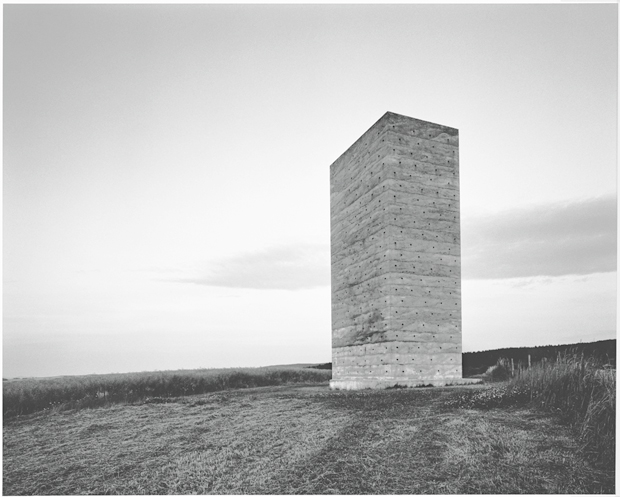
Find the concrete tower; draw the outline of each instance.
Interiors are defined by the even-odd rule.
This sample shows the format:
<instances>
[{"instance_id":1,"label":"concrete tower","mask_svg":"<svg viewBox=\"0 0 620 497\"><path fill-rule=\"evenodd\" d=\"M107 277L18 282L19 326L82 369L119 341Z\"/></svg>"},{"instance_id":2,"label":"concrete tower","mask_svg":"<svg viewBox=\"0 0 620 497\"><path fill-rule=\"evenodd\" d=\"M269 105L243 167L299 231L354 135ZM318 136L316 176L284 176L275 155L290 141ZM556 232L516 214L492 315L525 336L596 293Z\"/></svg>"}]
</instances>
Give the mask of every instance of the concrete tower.
<instances>
[{"instance_id":1,"label":"concrete tower","mask_svg":"<svg viewBox=\"0 0 620 497\"><path fill-rule=\"evenodd\" d=\"M331 387L341 389L380 388L396 385L414 386L424 384L442 385L462 383L461 283L458 130L388 112L331 165L332 376Z\"/></svg>"}]
</instances>

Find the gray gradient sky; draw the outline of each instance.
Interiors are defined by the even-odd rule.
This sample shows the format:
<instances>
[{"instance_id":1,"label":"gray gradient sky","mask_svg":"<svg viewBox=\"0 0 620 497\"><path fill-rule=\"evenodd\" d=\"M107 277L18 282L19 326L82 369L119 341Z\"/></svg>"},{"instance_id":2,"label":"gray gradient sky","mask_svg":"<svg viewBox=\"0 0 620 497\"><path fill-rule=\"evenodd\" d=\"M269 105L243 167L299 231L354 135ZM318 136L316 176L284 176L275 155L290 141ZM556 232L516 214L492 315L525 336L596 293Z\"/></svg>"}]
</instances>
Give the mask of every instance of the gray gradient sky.
<instances>
[{"instance_id":1,"label":"gray gradient sky","mask_svg":"<svg viewBox=\"0 0 620 497\"><path fill-rule=\"evenodd\" d=\"M616 247L618 8L616 4L525 4L521 5L4 5L3 268L3 376L39 376L203 367L249 366L330 360L329 217L329 165L387 110L460 129L464 350L586 341L616 337Z\"/></svg>"}]
</instances>

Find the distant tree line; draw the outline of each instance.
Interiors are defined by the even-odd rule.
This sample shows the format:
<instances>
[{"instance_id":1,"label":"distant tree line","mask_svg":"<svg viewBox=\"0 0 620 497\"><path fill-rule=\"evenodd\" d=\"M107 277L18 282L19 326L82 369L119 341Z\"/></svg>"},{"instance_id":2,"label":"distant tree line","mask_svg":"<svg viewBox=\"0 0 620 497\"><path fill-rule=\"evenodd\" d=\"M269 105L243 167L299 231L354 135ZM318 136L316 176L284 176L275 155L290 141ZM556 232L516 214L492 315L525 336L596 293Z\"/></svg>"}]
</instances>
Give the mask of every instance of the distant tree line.
<instances>
[{"instance_id":1,"label":"distant tree line","mask_svg":"<svg viewBox=\"0 0 620 497\"><path fill-rule=\"evenodd\" d=\"M610 364L615 368L616 364L616 339L607 340L585 343L580 343L531 347L506 348L475 352L467 352L462 354L463 376L470 376L483 373L490 367L497 364L499 358L504 358L514 363L515 368L519 366L526 367L531 363L536 363L544 360L555 360L559 354L568 353L573 353L579 356L583 355L586 358L595 358ZM332 369L332 363L325 363L309 367L315 369Z\"/></svg>"},{"instance_id":2,"label":"distant tree line","mask_svg":"<svg viewBox=\"0 0 620 497\"><path fill-rule=\"evenodd\" d=\"M308 368L314 369L318 369L331 370L332 368L332 364L331 362L329 363L325 363L316 365L308 366Z\"/></svg>"},{"instance_id":3,"label":"distant tree line","mask_svg":"<svg viewBox=\"0 0 620 497\"><path fill-rule=\"evenodd\" d=\"M585 343L579 343L550 346L506 348L475 352L468 352L462 354L463 376L469 376L484 373L489 367L495 365L501 357L514 363L515 368L519 366L527 367L530 363L537 363L543 360L555 360L559 354L569 353L600 360L610 364L615 368L616 362L616 339L607 340Z\"/></svg>"}]
</instances>

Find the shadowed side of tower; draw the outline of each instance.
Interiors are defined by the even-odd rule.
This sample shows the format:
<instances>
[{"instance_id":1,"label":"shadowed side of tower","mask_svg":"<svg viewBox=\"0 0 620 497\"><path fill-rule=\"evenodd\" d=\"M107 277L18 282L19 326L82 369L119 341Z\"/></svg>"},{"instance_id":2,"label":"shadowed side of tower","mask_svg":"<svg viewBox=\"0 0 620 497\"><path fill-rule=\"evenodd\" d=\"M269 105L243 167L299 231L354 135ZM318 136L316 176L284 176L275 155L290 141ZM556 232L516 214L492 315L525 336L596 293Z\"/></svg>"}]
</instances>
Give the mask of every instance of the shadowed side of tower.
<instances>
[{"instance_id":1,"label":"shadowed side of tower","mask_svg":"<svg viewBox=\"0 0 620 497\"><path fill-rule=\"evenodd\" d=\"M427 122L388 112L331 165L332 375L331 387L351 389L389 387L397 384L405 386L454 384L462 382L461 290L458 135L456 129Z\"/></svg>"}]
</instances>

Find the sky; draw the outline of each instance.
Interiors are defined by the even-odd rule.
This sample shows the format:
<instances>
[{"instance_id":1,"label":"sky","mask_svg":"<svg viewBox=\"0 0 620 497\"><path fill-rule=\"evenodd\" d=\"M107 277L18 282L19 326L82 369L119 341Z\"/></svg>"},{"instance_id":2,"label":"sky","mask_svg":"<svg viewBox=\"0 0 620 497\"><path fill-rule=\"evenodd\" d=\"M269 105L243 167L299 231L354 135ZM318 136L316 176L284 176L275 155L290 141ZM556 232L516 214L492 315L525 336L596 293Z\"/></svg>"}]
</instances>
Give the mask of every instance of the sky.
<instances>
[{"instance_id":1,"label":"sky","mask_svg":"<svg viewBox=\"0 0 620 497\"><path fill-rule=\"evenodd\" d=\"M16 377L331 362L329 166L387 110L460 129L463 351L595 341L616 337L618 4L242 5L3 5L3 377Z\"/></svg>"}]
</instances>

